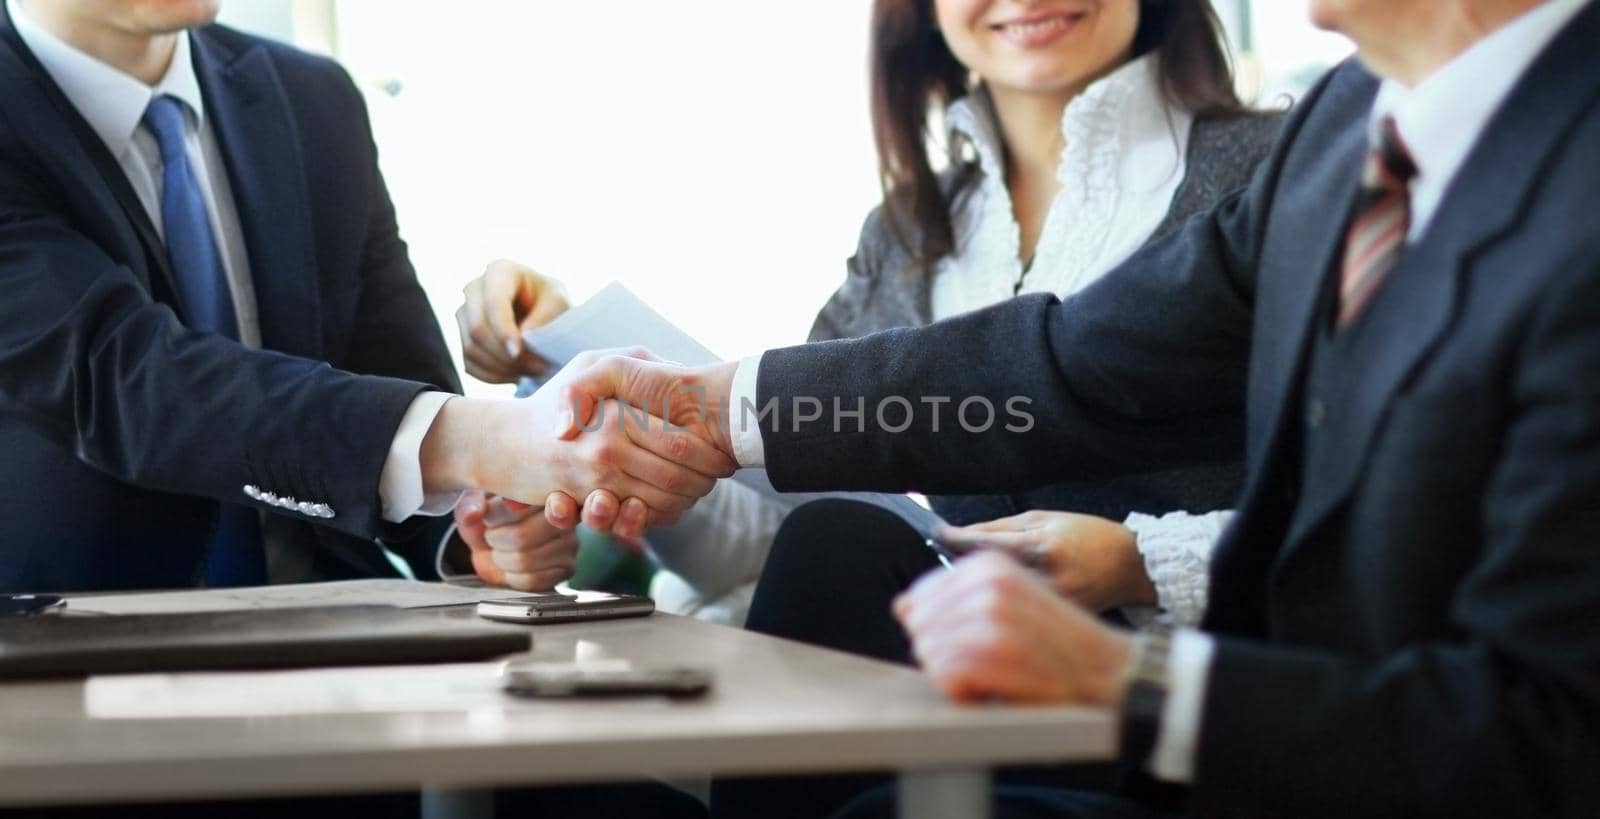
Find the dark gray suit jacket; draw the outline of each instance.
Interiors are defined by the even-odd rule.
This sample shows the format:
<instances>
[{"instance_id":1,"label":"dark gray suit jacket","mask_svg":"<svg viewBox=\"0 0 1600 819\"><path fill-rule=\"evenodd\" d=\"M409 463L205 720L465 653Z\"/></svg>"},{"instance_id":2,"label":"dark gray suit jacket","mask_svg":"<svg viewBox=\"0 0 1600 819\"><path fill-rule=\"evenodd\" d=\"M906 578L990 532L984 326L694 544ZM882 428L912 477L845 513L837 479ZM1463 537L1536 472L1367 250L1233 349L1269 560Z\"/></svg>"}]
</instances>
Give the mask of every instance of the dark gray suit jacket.
<instances>
[{"instance_id":1,"label":"dark gray suit jacket","mask_svg":"<svg viewBox=\"0 0 1600 819\"><path fill-rule=\"evenodd\" d=\"M1032 509L1064 510L1123 520L1130 512L1161 513L1176 510L1200 512L1232 506L1242 485L1242 458L1234 454L1214 462L1142 472L1090 481L1065 481L1015 494L947 495L931 497L935 509L947 520L960 525L1001 518ZM930 324L932 276L909 249L919 243L915 235L903 242L888 226L879 207L870 214L863 225L857 251L849 261L846 281L819 312L808 340L821 341L862 336L891 328ZM1194 120L1187 151L1186 172L1166 215L1150 239L1156 242L1243 185L1268 153L1283 120L1283 114L1262 112L1244 115L1200 116ZM952 171L942 178L956 209L969 206L977 178L974 174ZM970 184L954 190L958 178Z\"/></svg>"},{"instance_id":2,"label":"dark gray suit jacket","mask_svg":"<svg viewBox=\"0 0 1600 819\"><path fill-rule=\"evenodd\" d=\"M1425 234L1409 248L1371 307L1404 319L1370 325L1368 365L1346 373L1348 400L1327 409L1343 420L1325 426L1330 461L1301 487L1298 475L1306 353L1355 195L1377 81L1358 64L1341 66L1301 103L1249 188L1136 257L1067 304L1029 297L933 326L768 353L758 376L760 398L779 397L779 432L763 429L769 474L782 490L834 488L971 492L1120 474L1155 463L1223 457L1237 445L1235 417L1247 410L1247 484L1234 525L1215 553L1207 627L1218 645L1204 703L1192 803L1197 811L1230 816L1407 816L1590 817L1600 803L1600 229L1600 62L1600 4L1589 4L1536 60L1475 146ZM794 429L787 396L924 395L1031 396L1037 422L1029 433L961 433L948 411L937 435L924 422L903 434L832 432L820 423Z\"/></svg>"}]
</instances>

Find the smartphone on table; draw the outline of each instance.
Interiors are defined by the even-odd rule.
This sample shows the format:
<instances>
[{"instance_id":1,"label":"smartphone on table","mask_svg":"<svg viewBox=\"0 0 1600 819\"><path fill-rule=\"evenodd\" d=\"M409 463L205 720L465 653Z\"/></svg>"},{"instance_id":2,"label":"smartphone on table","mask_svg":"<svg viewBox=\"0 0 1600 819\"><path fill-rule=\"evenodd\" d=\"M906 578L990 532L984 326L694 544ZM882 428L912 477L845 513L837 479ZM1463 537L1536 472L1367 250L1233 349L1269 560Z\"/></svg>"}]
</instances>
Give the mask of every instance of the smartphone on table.
<instances>
[{"instance_id":1,"label":"smartphone on table","mask_svg":"<svg viewBox=\"0 0 1600 819\"><path fill-rule=\"evenodd\" d=\"M702 697L711 687L711 675L704 669L688 667L635 667L628 663L599 665L578 663L546 662L513 659L505 662L501 667L502 689L513 696L539 698L624 697L657 695L675 699Z\"/></svg>"},{"instance_id":2,"label":"smartphone on table","mask_svg":"<svg viewBox=\"0 0 1600 819\"><path fill-rule=\"evenodd\" d=\"M568 593L547 593L481 601L477 607L478 616L488 619L513 623L540 624L647 616L654 612L654 601L646 597L587 591Z\"/></svg>"}]
</instances>

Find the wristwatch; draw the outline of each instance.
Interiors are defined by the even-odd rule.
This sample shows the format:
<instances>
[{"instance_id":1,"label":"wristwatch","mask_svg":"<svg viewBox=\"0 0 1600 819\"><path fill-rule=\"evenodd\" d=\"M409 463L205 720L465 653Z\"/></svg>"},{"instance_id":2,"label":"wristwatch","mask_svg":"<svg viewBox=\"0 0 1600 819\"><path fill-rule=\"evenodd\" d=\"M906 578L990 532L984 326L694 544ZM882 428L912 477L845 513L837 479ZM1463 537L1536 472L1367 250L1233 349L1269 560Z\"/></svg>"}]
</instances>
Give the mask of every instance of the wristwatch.
<instances>
[{"instance_id":1,"label":"wristwatch","mask_svg":"<svg viewBox=\"0 0 1600 819\"><path fill-rule=\"evenodd\" d=\"M1154 748L1169 688L1168 661L1170 653L1173 629L1170 625L1158 623L1134 637L1130 660L1126 674L1125 693L1121 711L1120 739L1123 758L1142 769L1148 763Z\"/></svg>"}]
</instances>

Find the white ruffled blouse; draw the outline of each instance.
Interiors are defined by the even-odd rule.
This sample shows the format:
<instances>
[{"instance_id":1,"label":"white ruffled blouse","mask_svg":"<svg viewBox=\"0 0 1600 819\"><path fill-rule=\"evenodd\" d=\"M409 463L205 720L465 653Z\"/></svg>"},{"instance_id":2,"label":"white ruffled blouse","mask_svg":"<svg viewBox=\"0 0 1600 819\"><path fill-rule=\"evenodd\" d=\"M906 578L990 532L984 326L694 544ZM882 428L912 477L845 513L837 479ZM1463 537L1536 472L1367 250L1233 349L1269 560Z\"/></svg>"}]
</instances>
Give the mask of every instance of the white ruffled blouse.
<instances>
[{"instance_id":1,"label":"white ruffled blouse","mask_svg":"<svg viewBox=\"0 0 1600 819\"><path fill-rule=\"evenodd\" d=\"M1193 116L1166 103L1155 58L1146 55L1091 84L1067 105L1061 122L1065 144L1056 173L1062 188L1048 208L1030 266L1024 266L1020 251L1020 230L1007 187L1002 145L989 96L982 88L947 108L946 126L972 143L981 172L977 187L952 216L956 249L935 267L930 301L935 320L991 305L1022 293L1048 292L1064 299L1090 285L1144 245L1165 218L1186 172L1186 153ZM1136 623L1143 624L1160 614L1180 624L1196 624L1205 610L1210 550L1231 513L1220 510L1197 515L1178 510L1158 517L1135 513L1126 520L1157 592L1160 611L1126 611Z\"/></svg>"}]
</instances>

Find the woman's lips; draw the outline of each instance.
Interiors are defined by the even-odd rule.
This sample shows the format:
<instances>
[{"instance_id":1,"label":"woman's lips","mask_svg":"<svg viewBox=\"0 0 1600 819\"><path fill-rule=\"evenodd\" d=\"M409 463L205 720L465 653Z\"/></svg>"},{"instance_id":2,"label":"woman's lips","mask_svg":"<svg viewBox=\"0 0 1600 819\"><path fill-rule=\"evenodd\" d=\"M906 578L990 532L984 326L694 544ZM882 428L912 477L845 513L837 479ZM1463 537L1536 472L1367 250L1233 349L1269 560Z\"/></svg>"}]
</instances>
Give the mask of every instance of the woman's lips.
<instances>
[{"instance_id":1,"label":"woman's lips","mask_svg":"<svg viewBox=\"0 0 1600 819\"><path fill-rule=\"evenodd\" d=\"M1007 40L1020 47L1031 48L1047 45L1068 33L1086 16L1081 13L1060 13L1019 19L991 25L991 29Z\"/></svg>"}]
</instances>

